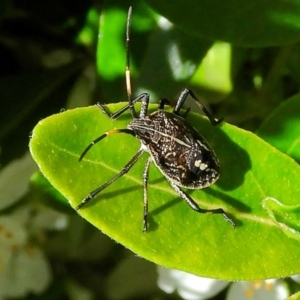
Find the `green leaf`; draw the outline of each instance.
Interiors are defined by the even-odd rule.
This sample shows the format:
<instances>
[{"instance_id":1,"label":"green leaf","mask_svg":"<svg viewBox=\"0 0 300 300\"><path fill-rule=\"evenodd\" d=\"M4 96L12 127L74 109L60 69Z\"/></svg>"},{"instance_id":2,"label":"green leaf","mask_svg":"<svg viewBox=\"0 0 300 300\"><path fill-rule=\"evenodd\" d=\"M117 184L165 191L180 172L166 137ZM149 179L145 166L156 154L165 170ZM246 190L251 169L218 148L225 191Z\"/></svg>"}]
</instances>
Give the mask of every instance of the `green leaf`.
<instances>
[{"instance_id":1,"label":"green leaf","mask_svg":"<svg viewBox=\"0 0 300 300\"><path fill-rule=\"evenodd\" d=\"M115 9L105 11L100 20L100 32L98 41L97 62L98 67L98 71L104 79L111 80L119 76L124 76L124 67L126 49L125 46L125 35L126 17L127 13L124 11ZM113 57L115 59L110 59Z\"/></svg>"},{"instance_id":2,"label":"green leaf","mask_svg":"<svg viewBox=\"0 0 300 300\"><path fill-rule=\"evenodd\" d=\"M165 19L161 18L159 22L155 20L156 15L145 5L133 5L132 20L130 34L130 67L132 75L133 88L138 87L137 95L141 91L151 93L151 102L158 102L161 95L166 98L173 98L174 94L178 92L178 82L184 85L193 75L204 57L211 46L213 42L187 34L180 30ZM103 94L107 100L106 102L116 102L115 99L122 99L124 95L118 91L124 91L124 78L126 58L126 37L125 33L128 7L125 9L114 4L105 8L101 15L97 51L97 60L98 72L101 77L101 84L103 84ZM138 78L134 79L137 69L139 74ZM162 79L166 84L161 85ZM116 89L117 84L121 87ZM160 92L159 96L156 91Z\"/></svg>"},{"instance_id":3,"label":"green leaf","mask_svg":"<svg viewBox=\"0 0 300 300\"><path fill-rule=\"evenodd\" d=\"M222 40L232 43L236 45L257 47L289 44L299 40L299 24L300 2L296 0L289 0L285 1L277 0L269 1L255 0L249 1L229 0L225 1L219 0L202 0L204 1L192 0L188 1L182 0L173 1L171 6L169 1L152 0L145 1L161 14L188 33L214 40Z\"/></svg>"},{"instance_id":4,"label":"green leaf","mask_svg":"<svg viewBox=\"0 0 300 300\"><path fill-rule=\"evenodd\" d=\"M126 4L123 0L112 3L108 1L103 8L100 19L99 34L99 38L97 44L97 71L101 78L100 84L103 88L101 90L102 98L107 100L102 102L119 102L124 96L124 79L126 63L126 26L128 9L130 4ZM140 70L140 65L143 60L144 53L146 53L148 48L147 43L150 33L154 25L153 14L144 2L138 2L134 7L134 11L130 29L130 68L132 80L135 76L136 70Z\"/></svg>"},{"instance_id":5,"label":"green leaf","mask_svg":"<svg viewBox=\"0 0 300 300\"><path fill-rule=\"evenodd\" d=\"M148 46L140 71L139 77L135 82L139 88L139 91L149 91L151 95L151 102L158 102L161 96L171 99L178 90L179 83L180 81L182 85L187 82L195 72L201 61L205 56L212 44L212 42L204 39L196 38L183 32L177 28L167 23L164 28L163 24L153 32L150 39L149 38ZM161 84L162 80L164 81L164 85ZM154 91L159 91L159 95Z\"/></svg>"},{"instance_id":6,"label":"green leaf","mask_svg":"<svg viewBox=\"0 0 300 300\"><path fill-rule=\"evenodd\" d=\"M274 111L264 123L262 124L257 132L258 135L278 149L283 152L294 158L298 162L300 162L300 139L299 135L300 129L300 121L299 117L300 105L300 94L297 94L281 104Z\"/></svg>"},{"instance_id":7,"label":"green leaf","mask_svg":"<svg viewBox=\"0 0 300 300\"><path fill-rule=\"evenodd\" d=\"M218 127L214 127L204 118L191 112L187 119L201 132L215 150L220 160L221 169L220 179L211 187L201 190L188 191L201 207L210 209L222 207L238 223L235 229L219 215L202 215L195 212L182 200L178 197L156 167L150 167L149 192L149 232L142 233L143 194L142 175L145 161L148 155L144 154L140 160L129 173L110 186L78 212L95 226L114 239L139 255L162 266L179 269L202 276L231 280L246 280L275 277L283 277L300 272L298 260L300 254L299 197L300 168L294 161L253 134L225 123ZM119 134L109 136L93 147L79 164L78 159L81 153L90 142L108 130L115 128L125 128L131 118L128 112L115 121L109 119L96 107L87 107L67 111L40 121L33 131L30 147L32 155L46 178L69 200L72 207L76 207L87 194L117 174L138 150L140 146L139 141L130 136ZM126 104L122 103L109 106L109 110L115 112ZM150 105L150 111L156 110L156 105Z\"/></svg>"},{"instance_id":8,"label":"green leaf","mask_svg":"<svg viewBox=\"0 0 300 300\"><path fill-rule=\"evenodd\" d=\"M287 300L299 300L300 298L300 292L298 292L290 296Z\"/></svg>"},{"instance_id":9,"label":"green leaf","mask_svg":"<svg viewBox=\"0 0 300 300\"><path fill-rule=\"evenodd\" d=\"M43 201L50 206L53 206L56 210L60 210L63 212L70 213L71 209L73 211L70 207L68 202L67 199L60 194L57 189L53 188L53 187L45 177L39 172L35 172L30 178L30 182L31 190L35 192L34 193L35 198Z\"/></svg>"}]
</instances>

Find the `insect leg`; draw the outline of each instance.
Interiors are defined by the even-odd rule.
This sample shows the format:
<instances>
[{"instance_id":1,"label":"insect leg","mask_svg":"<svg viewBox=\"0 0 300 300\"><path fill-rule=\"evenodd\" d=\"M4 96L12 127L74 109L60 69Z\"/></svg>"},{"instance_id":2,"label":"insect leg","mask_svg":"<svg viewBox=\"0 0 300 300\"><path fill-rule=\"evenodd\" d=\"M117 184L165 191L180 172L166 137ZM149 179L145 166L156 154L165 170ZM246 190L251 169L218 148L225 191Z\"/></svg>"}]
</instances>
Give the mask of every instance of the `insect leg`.
<instances>
[{"instance_id":1,"label":"insect leg","mask_svg":"<svg viewBox=\"0 0 300 300\"><path fill-rule=\"evenodd\" d=\"M188 107L182 116L184 118L186 118L191 109L192 108Z\"/></svg>"},{"instance_id":2,"label":"insect leg","mask_svg":"<svg viewBox=\"0 0 300 300\"><path fill-rule=\"evenodd\" d=\"M144 151L145 150L141 148L133 157L122 169L118 174L111 179L109 180L101 186L89 193L89 195L81 201L81 202L76 208L76 210L79 210L99 193L111 184L117 180L129 171L138 160L141 156Z\"/></svg>"},{"instance_id":3,"label":"insect leg","mask_svg":"<svg viewBox=\"0 0 300 300\"><path fill-rule=\"evenodd\" d=\"M144 118L147 114L149 102L150 96L148 93L143 93L141 109L140 111L139 118Z\"/></svg>"},{"instance_id":4,"label":"insect leg","mask_svg":"<svg viewBox=\"0 0 300 300\"><path fill-rule=\"evenodd\" d=\"M118 133L122 133L129 134L134 136L134 133L129 129L114 129L116 130L111 130L107 132L106 132L94 140L86 147L82 153L79 158L79 161L81 161L86 154L91 148L92 147L97 143L106 137L110 135Z\"/></svg>"},{"instance_id":5,"label":"insect leg","mask_svg":"<svg viewBox=\"0 0 300 300\"><path fill-rule=\"evenodd\" d=\"M224 120L222 119L215 119L212 115L205 107L191 90L187 89L184 89L181 93L179 97L173 112L174 113L178 115L180 110L184 104L185 101L189 94L191 96L197 105L203 112L208 118L213 125L216 125L222 122Z\"/></svg>"},{"instance_id":6,"label":"insect leg","mask_svg":"<svg viewBox=\"0 0 300 300\"><path fill-rule=\"evenodd\" d=\"M168 104L166 105L170 105L170 101L168 99L164 98L163 98L159 100L159 105L158 109L159 109L163 110L165 105Z\"/></svg>"},{"instance_id":7,"label":"insect leg","mask_svg":"<svg viewBox=\"0 0 300 300\"><path fill-rule=\"evenodd\" d=\"M190 207L195 211L199 213L205 213L218 214L222 214L223 218L228 222L234 227L236 226L236 225L232 219L228 217L224 210L220 208L218 209L210 209L212 210L201 209L195 201L178 186L173 182L170 180L168 180L170 184L180 197L185 200Z\"/></svg>"},{"instance_id":8,"label":"insect leg","mask_svg":"<svg viewBox=\"0 0 300 300\"><path fill-rule=\"evenodd\" d=\"M146 162L143 174L143 178L144 196L144 202L143 221L143 232L146 232L148 228L148 221L147 223L148 215L148 187L149 169L152 159L153 158L149 157Z\"/></svg>"},{"instance_id":9,"label":"insect leg","mask_svg":"<svg viewBox=\"0 0 300 300\"><path fill-rule=\"evenodd\" d=\"M131 114L133 118L137 118L137 114L135 110L134 105L132 98L131 78L130 75L130 35L131 23L132 7L129 7L127 19L126 32L126 68L125 72L126 84L127 94L128 100L128 104Z\"/></svg>"},{"instance_id":10,"label":"insect leg","mask_svg":"<svg viewBox=\"0 0 300 300\"><path fill-rule=\"evenodd\" d=\"M131 107L130 106L129 104L126 105L118 111L112 114L108 112L105 106L106 105L104 105L100 103L96 103L97 107L101 109L101 110L105 115L111 119L116 119L127 110ZM147 93L142 93L136 98L132 100L132 102L133 106L136 102L141 101L143 98L142 102L147 101L143 99L147 99L149 104L149 99L150 95ZM143 108L143 105L142 106ZM148 105L147 106L148 108Z\"/></svg>"},{"instance_id":11,"label":"insect leg","mask_svg":"<svg viewBox=\"0 0 300 300\"><path fill-rule=\"evenodd\" d=\"M133 118L137 118L138 116L135 110L134 104L141 99L145 97L149 99L149 94L145 93L139 95L136 99L132 99L131 77L130 76L130 33L131 23L132 7L129 7L127 18L126 33L126 67L125 71L126 85L128 104L117 112L112 114L111 114L106 110L104 105L97 103L97 106L101 109L103 113L109 117L109 118L114 119L118 118L122 113L128 109L129 109Z\"/></svg>"}]
</instances>

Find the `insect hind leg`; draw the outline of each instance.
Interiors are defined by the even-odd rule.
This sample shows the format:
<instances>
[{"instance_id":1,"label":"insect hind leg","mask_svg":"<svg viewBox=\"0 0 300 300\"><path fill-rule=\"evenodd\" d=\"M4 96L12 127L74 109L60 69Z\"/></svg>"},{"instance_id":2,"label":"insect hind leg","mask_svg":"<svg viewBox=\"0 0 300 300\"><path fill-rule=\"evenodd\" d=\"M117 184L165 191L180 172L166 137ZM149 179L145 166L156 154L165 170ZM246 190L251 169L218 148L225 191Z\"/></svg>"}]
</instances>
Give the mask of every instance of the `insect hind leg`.
<instances>
[{"instance_id":1,"label":"insect hind leg","mask_svg":"<svg viewBox=\"0 0 300 300\"><path fill-rule=\"evenodd\" d=\"M195 211L199 213L203 213L204 214L208 213L215 214L222 214L223 218L234 227L236 226L236 225L232 219L228 217L228 216L223 209L219 208L220 209L211 209L209 210L205 209L201 209L195 201L187 194L183 191L180 187L170 180L168 180L170 184L178 195L187 202L188 205Z\"/></svg>"},{"instance_id":2,"label":"insect hind leg","mask_svg":"<svg viewBox=\"0 0 300 300\"><path fill-rule=\"evenodd\" d=\"M188 96L190 95L193 99L197 105L203 112L208 118L213 125L217 125L223 121L223 119L215 119L213 116L200 101L192 91L188 89L184 89L181 93L178 99L175 107L173 111L173 113L179 115L179 112L182 108ZM189 108L184 116L185 118L187 114L188 114Z\"/></svg>"}]
</instances>

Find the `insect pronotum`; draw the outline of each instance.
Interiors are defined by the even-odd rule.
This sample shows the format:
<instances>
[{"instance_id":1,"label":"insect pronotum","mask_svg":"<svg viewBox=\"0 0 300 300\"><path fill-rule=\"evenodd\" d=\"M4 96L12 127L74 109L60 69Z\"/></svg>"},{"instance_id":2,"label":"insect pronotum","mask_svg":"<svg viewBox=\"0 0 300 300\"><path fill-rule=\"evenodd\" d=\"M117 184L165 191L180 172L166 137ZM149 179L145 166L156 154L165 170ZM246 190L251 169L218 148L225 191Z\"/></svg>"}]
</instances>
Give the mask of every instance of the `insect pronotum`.
<instances>
[{"instance_id":1,"label":"insect pronotum","mask_svg":"<svg viewBox=\"0 0 300 300\"><path fill-rule=\"evenodd\" d=\"M222 208L214 209L202 209L198 205L182 188L194 189L201 189L209 186L215 182L219 177L219 162L213 150L198 131L186 121L189 109L180 115L180 111L188 96L192 96L191 97L208 118L213 125L219 124L223 120L216 120L197 98L191 90L185 89L182 91L172 112L164 111L164 106L170 102L165 99L161 99L157 111L147 116L148 107L150 96L148 93L143 93L133 99L131 90L130 69L130 53L129 49L130 41L130 29L132 9L130 6L128 13L126 31L126 70L125 74L128 100L128 104L116 112L112 114L108 112L103 104L97 103L97 105L105 115L111 119L116 119L126 111L130 110L133 119L127 126L127 128L110 130L101 135L89 144L79 157L80 162L88 151L97 143L108 136L113 134L122 133L130 135L140 140L141 146L137 152L123 168L118 174L88 194L75 209L80 209L102 191L129 171L145 151L150 154L146 162L142 178L143 178L144 197L143 202L144 206L143 213L143 232L147 231L148 227L148 177L150 164L153 162L168 181L177 194L196 212L201 213L221 214L232 226L236 226L233 220L229 218ZM141 101L141 108L139 114L137 114L134 104Z\"/></svg>"}]
</instances>

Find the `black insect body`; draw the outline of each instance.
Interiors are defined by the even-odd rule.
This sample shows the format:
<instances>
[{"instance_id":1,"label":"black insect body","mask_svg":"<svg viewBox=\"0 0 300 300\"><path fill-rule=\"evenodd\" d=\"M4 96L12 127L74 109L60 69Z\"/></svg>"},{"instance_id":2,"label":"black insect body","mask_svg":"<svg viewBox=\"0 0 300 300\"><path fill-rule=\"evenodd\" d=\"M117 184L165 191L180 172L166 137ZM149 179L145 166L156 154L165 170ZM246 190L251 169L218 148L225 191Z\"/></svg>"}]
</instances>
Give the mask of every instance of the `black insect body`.
<instances>
[{"instance_id":1,"label":"black insect body","mask_svg":"<svg viewBox=\"0 0 300 300\"><path fill-rule=\"evenodd\" d=\"M105 133L96 139L84 150L79 159L80 161L93 145L109 135L119 133L123 133L131 135L137 138L141 141L141 147L131 160L127 163L119 173L101 186L90 193L76 208L77 211L103 190L129 171L138 160L144 152L148 152L150 155L145 165L143 176L144 198L143 231L147 231L148 201L148 195L147 191L149 167L152 161L165 177L176 192L182 198L188 203L193 210L200 213L205 213L222 214L226 221L235 226L234 222L227 216L223 209L201 209L195 201L180 188L197 189L201 189L211 185L219 178L219 162L213 150L199 132L185 120L188 114L188 110L180 115L181 110L187 97L190 95L210 120L213 125L219 124L221 120L215 120L213 117L190 90L184 89L181 94L172 113L164 111L164 105L168 102L165 98L160 101L159 109L150 115L147 115L148 106L150 97L148 93L144 93L132 100L131 95L130 77L129 66L129 32L131 16L131 7L128 12L127 31L127 61L126 76L128 99L128 104L117 112L113 114L108 113L105 107L99 103L97 105L105 115L112 119L116 119L127 110L129 109L134 119L128 125L126 129L117 129L109 131ZM137 102L142 102L141 109L139 115L136 113L134 105Z\"/></svg>"},{"instance_id":2,"label":"black insect body","mask_svg":"<svg viewBox=\"0 0 300 300\"><path fill-rule=\"evenodd\" d=\"M145 150L150 153L153 161L163 174L167 178L178 186L193 189L197 189L207 187L216 181L219 177L219 164L216 155L202 136L193 127L177 114L166 112L162 110L158 110L150 115L143 118L134 119L127 128L132 130L137 138L141 140L142 144L145 145Z\"/></svg>"}]
</instances>

